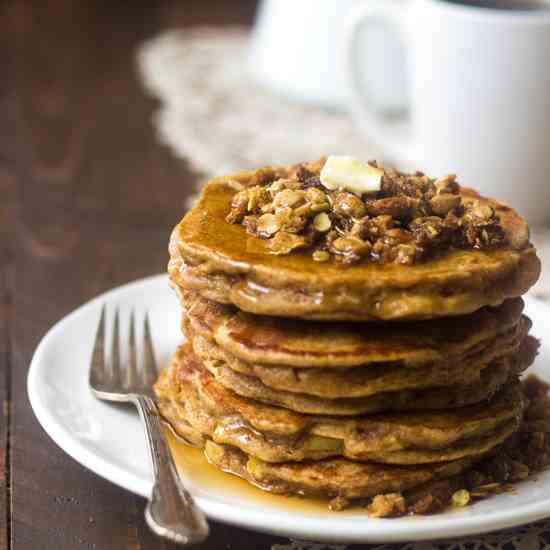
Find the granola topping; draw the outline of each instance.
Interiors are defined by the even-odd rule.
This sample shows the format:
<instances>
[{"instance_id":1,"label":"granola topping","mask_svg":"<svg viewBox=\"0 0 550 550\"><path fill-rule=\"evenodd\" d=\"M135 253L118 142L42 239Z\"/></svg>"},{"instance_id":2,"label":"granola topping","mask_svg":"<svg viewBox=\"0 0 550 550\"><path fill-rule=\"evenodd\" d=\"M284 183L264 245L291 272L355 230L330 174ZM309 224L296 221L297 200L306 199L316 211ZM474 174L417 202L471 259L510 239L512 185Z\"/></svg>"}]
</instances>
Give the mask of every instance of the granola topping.
<instances>
[{"instance_id":1,"label":"granola topping","mask_svg":"<svg viewBox=\"0 0 550 550\"><path fill-rule=\"evenodd\" d=\"M506 244L506 237L499 218L491 206L478 200L464 201L460 194L460 187L453 173L433 180L421 172L407 174L379 166L373 160L367 165L371 170L369 178L378 177L380 184L378 190L359 193L357 174L352 178L354 183L353 192L348 188L333 186L329 189L320 180L321 164L314 171L302 164L297 167L291 177L279 178L265 169L256 174L253 184L238 191L233 198L226 222L242 224L250 235L266 240L269 253L280 255L288 254L295 250L309 250L316 262L336 261L346 265L364 261L383 263L391 262L408 265L433 257L449 249L493 249ZM333 168L331 182L337 181Z\"/></svg>"}]
</instances>

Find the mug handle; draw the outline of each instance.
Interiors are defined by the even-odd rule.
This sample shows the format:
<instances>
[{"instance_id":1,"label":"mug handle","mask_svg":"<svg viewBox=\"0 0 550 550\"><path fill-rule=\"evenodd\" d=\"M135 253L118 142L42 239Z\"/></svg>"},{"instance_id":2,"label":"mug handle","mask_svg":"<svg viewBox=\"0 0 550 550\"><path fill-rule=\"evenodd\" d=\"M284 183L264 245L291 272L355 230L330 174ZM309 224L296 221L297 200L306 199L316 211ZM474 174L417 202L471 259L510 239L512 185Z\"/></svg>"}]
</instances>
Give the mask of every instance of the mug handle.
<instances>
[{"instance_id":1,"label":"mug handle","mask_svg":"<svg viewBox=\"0 0 550 550\"><path fill-rule=\"evenodd\" d=\"M372 141L378 144L390 158L394 158L401 163L412 165L416 163L418 156L415 143L411 135L411 123L397 125L370 107L368 97L362 88L358 69L360 61L358 53L358 38L364 26L374 19L383 19L396 29L398 34L407 48L408 36L406 28L407 13L410 8L406 5L399 4L394 0L372 0L366 5L360 5L352 11L347 22L345 56L346 73L352 100L351 107L352 113L358 120L360 125L365 126L372 134Z\"/></svg>"}]
</instances>

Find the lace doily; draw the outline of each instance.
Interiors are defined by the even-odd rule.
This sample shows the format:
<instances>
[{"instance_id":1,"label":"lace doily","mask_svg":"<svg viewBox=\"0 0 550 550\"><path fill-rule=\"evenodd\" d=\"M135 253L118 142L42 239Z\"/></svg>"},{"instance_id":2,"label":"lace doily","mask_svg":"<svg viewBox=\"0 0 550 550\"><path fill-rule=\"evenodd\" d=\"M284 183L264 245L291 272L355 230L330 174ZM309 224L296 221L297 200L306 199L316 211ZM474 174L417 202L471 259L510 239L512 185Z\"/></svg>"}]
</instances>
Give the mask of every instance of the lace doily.
<instances>
[{"instance_id":1,"label":"lace doily","mask_svg":"<svg viewBox=\"0 0 550 550\"><path fill-rule=\"evenodd\" d=\"M477 536L467 537L457 540L448 541L416 542L404 544L394 544L350 546L335 545L293 540L286 544L278 544L272 545L271 550L396 550L550 550L550 518L543 521L508 530Z\"/></svg>"},{"instance_id":2,"label":"lace doily","mask_svg":"<svg viewBox=\"0 0 550 550\"><path fill-rule=\"evenodd\" d=\"M185 158L196 170L207 175L231 172L271 164L291 163L320 157L327 152L353 154L363 157L379 153L357 135L345 113L328 111L291 102L272 95L253 81L248 69L248 53L249 34L245 29L238 27L212 28L205 27L189 30L169 31L143 45L138 54L138 60L146 87L162 100L162 107L155 117L154 122L161 140L171 148L177 156Z\"/></svg>"}]
</instances>

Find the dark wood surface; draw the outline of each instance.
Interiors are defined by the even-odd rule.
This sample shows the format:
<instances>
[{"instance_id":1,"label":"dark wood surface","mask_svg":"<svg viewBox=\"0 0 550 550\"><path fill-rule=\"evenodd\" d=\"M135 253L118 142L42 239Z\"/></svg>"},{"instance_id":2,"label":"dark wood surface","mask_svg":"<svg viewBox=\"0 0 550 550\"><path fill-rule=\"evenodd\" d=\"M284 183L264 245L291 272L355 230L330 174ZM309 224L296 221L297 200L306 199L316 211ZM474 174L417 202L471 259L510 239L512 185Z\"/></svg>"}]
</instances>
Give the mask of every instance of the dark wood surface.
<instances>
[{"instance_id":1,"label":"dark wood surface","mask_svg":"<svg viewBox=\"0 0 550 550\"><path fill-rule=\"evenodd\" d=\"M89 472L54 445L35 420L26 395L26 374L34 349L49 327L79 304L116 285L165 270L168 233L183 212L183 201L197 177L156 142L150 120L156 103L144 94L136 73L135 48L141 41L166 28L202 24L251 23L255 6L253 0L103 1L13 1L0 3L0 60L3 71L0 84L0 399L2 403L0 427L0 549L114 549L141 550L174 548L150 534L143 521L144 501ZM201 550L269 549L276 539L213 523L212 535Z\"/></svg>"}]
</instances>

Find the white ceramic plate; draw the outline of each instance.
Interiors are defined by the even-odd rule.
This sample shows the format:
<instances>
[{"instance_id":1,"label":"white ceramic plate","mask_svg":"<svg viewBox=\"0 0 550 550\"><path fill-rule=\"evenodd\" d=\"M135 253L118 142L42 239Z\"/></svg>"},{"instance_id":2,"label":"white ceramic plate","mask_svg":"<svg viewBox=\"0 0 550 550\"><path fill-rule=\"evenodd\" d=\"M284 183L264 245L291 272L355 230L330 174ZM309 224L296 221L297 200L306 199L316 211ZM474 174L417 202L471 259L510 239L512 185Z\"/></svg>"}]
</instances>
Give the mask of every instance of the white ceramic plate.
<instances>
[{"instance_id":1,"label":"white ceramic plate","mask_svg":"<svg viewBox=\"0 0 550 550\"><path fill-rule=\"evenodd\" d=\"M164 365L180 340L179 323L180 311L176 298L168 286L166 276L156 276L125 285L100 296L79 308L59 322L47 333L35 352L28 375L28 393L33 410L45 430L56 443L78 462L117 485L142 496L149 495L152 483L142 429L134 411L96 401L87 388L87 373L94 335L102 304L106 304L111 311L116 304L124 317L134 307L138 315L148 309L151 317L153 336L158 358ZM472 506L432 516L395 519L369 519L360 511L333 514L321 508L301 511L284 506L284 497L268 501L255 500L246 492L231 490L231 484L220 486L191 479L193 492L198 503L211 518L254 530L292 537L323 541L356 542L394 542L463 536L514 526L550 515L550 471L537 476L537 481L526 481L519 485L516 494L504 494L479 502ZM533 334L540 338L550 323L550 307L539 301L527 299L526 311L534 323ZM550 382L550 340L543 343L535 365L530 370Z\"/></svg>"}]
</instances>

